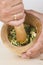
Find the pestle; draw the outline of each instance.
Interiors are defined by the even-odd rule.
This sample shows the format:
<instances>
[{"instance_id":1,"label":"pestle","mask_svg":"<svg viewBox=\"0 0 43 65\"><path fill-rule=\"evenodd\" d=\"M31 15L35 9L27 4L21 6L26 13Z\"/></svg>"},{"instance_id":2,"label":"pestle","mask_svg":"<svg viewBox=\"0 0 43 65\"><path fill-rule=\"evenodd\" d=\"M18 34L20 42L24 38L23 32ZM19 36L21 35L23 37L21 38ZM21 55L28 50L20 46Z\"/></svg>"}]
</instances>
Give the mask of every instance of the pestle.
<instances>
[{"instance_id":1,"label":"pestle","mask_svg":"<svg viewBox=\"0 0 43 65\"><path fill-rule=\"evenodd\" d=\"M24 27L24 25L22 24L18 26L15 26L16 36L17 41L22 43L22 42L26 40L26 33Z\"/></svg>"},{"instance_id":2,"label":"pestle","mask_svg":"<svg viewBox=\"0 0 43 65\"><path fill-rule=\"evenodd\" d=\"M24 42L26 40L26 36L27 36L25 31L23 21L24 23L25 18L24 7L22 2L21 2L16 6L15 7L15 14L16 12L17 11L17 14L14 15L14 22L19 24L14 26L14 27L16 34L16 38L18 42ZM17 10L17 9L18 9L19 10Z\"/></svg>"}]
</instances>

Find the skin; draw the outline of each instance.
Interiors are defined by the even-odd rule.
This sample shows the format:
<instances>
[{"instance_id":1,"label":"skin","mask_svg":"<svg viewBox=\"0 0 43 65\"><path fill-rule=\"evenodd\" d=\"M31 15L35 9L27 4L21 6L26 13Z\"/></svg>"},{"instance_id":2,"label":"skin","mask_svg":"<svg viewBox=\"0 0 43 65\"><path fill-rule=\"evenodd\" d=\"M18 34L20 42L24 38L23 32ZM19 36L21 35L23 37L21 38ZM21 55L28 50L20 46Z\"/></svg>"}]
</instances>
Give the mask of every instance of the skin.
<instances>
[{"instance_id":1,"label":"skin","mask_svg":"<svg viewBox=\"0 0 43 65\"><path fill-rule=\"evenodd\" d=\"M39 18L41 20L42 26L42 31L39 37L39 38L34 46L29 49L24 53L22 54L22 58L34 58L38 56L42 53L43 53L43 13L39 13L35 11L31 10L27 10L27 12L32 14Z\"/></svg>"},{"instance_id":2,"label":"skin","mask_svg":"<svg viewBox=\"0 0 43 65\"><path fill-rule=\"evenodd\" d=\"M22 2L22 0L18 0L18 1L17 0L9 0L9 1L8 0L0 0L0 20L5 23L14 26L20 24L20 20L22 20L22 18L25 18L25 14L24 14L24 7ZM15 23L15 22L18 22L18 23ZM15 16L17 17L15 18ZM24 19L23 19L24 22ZM15 20L16 19L16 21ZM19 21L19 22L18 21Z\"/></svg>"}]
</instances>

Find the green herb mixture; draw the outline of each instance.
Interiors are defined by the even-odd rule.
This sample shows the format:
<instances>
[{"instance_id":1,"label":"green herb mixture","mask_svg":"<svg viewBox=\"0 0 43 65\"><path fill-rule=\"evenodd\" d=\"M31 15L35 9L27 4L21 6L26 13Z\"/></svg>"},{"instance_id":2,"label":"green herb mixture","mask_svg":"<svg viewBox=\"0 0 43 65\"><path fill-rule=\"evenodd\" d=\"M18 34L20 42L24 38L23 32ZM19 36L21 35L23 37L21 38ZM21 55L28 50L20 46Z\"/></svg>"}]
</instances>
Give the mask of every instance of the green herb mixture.
<instances>
[{"instance_id":1,"label":"green herb mixture","mask_svg":"<svg viewBox=\"0 0 43 65\"><path fill-rule=\"evenodd\" d=\"M27 36L26 40L22 43L17 41L16 38L16 33L14 29L14 27L10 26L9 25L7 29L8 33L8 38L12 45L19 46L24 46L28 44L34 40L34 38L36 38L37 31L36 30L34 26L30 25L24 24L24 27L27 34Z\"/></svg>"}]
</instances>

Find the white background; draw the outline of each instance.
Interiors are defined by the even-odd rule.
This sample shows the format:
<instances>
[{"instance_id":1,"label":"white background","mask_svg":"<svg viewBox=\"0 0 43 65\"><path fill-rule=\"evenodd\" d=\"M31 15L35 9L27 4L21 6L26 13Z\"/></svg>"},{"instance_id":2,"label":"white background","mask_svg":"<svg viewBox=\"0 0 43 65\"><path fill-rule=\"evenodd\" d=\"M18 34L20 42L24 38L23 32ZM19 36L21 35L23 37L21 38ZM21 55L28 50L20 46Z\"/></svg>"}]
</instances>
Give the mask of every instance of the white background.
<instances>
[{"instance_id":1,"label":"white background","mask_svg":"<svg viewBox=\"0 0 43 65\"><path fill-rule=\"evenodd\" d=\"M39 57L39 59L34 59L28 60L30 59L26 60L22 59L13 54L9 49L4 46L0 38L0 65L43 65L43 61L41 61ZM43 0L23 0L24 4L24 8L27 9L32 9L37 11L43 13ZM3 23L0 22L0 30L1 32L1 28Z\"/></svg>"},{"instance_id":2,"label":"white background","mask_svg":"<svg viewBox=\"0 0 43 65\"><path fill-rule=\"evenodd\" d=\"M32 9L43 13L43 0L23 0L25 9Z\"/></svg>"}]
</instances>

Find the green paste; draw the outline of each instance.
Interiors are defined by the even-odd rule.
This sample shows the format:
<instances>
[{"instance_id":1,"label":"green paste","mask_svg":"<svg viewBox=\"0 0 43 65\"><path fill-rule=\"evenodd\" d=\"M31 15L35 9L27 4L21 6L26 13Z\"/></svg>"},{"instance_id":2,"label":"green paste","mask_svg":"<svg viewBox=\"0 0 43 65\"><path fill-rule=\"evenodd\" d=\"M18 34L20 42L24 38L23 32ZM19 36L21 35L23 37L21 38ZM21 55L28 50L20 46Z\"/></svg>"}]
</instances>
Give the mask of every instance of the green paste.
<instances>
[{"instance_id":1,"label":"green paste","mask_svg":"<svg viewBox=\"0 0 43 65\"><path fill-rule=\"evenodd\" d=\"M22 43L17 41L16 37L16 33L13 26L8 26L7 30L8 32L8 38L12 45L19 46L24 46L28 44L33 41L36 37L37 32L35 27L31 25L24 24L24 27L27 34L27 36L26 40Z\"/></svg>"}]
</instances>

